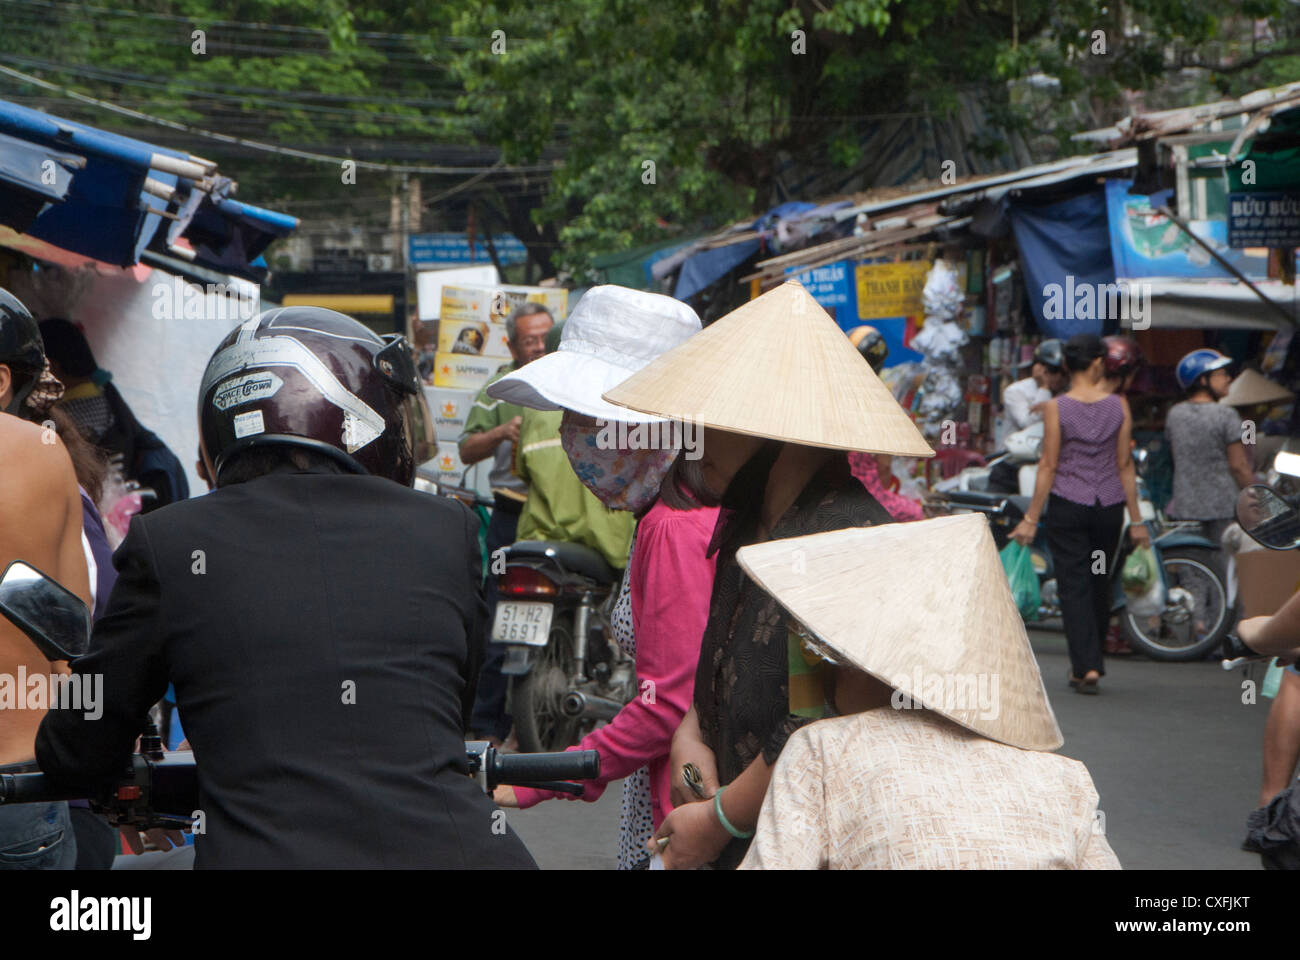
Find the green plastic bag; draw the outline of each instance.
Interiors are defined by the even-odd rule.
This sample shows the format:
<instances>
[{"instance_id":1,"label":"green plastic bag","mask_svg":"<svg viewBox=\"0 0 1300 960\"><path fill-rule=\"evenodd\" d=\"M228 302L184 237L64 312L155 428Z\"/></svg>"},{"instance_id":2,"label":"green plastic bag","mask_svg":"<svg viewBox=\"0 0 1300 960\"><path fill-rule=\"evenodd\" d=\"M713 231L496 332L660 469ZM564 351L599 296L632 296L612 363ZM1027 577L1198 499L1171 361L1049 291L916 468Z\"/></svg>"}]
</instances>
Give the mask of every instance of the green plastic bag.
<instances>
[{"instance_id":1,"label":"green plastic bag","mask_svg":"<svg viewBox=\"0 0 1300 960\"><path fill-rule=\"evenodd\" d=\"M1125 562L1122 572L1122 583L1124 592L1131 597L1139 597L1146 593L1159 576L1159 572L1153 549L1146 546L1140 546L1133 550Z\"/></svg>"},{"instance_id":2,"label":"green plastic bag","mask_svg":"<svg viewBox=\"0 0 1300 960\"><path fill-rule=\"evenodd\" d=\"M1037 620L1041 600L1038 577L1029 549L1013 540L1007 543L999 555L1011 589L1013 598L1024 620Z\"/></svg>"}]
</instances>

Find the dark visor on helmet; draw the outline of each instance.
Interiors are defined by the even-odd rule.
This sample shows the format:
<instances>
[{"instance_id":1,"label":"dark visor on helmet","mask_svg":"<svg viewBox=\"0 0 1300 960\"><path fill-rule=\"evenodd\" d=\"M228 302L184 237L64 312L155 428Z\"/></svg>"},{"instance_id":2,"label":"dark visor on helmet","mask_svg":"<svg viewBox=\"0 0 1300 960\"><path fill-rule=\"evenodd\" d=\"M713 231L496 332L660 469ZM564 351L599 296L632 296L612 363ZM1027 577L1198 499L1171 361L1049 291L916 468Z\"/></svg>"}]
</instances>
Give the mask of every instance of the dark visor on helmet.
<instances>
[{"instance_id":1,"label":"dark visor on helmet","mask_svg":"<svg viewBox=\"0 0 1300 960\"><path fill-rule=\"evenodd\" d=\"M373 357L375 366L385 378L398 390L413 394L420 393L420 381L409 344L405 337L400 334L395 333L382 335L387 345Z\"/></svg>"}]
</instances>

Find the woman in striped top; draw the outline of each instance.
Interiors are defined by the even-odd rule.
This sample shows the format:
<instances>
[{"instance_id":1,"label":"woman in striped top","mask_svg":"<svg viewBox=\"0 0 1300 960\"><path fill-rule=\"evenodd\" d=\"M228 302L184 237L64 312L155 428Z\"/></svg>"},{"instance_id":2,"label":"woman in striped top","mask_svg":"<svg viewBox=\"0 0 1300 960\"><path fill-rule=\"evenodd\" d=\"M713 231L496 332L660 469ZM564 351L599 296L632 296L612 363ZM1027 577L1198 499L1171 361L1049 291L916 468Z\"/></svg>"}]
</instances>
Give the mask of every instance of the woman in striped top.
<instances>
[{"instance_id":1,"label":"woman in striped top","mask_svg":"<svg viewBox=\"0 0 1300 960\"><path fill-rule=\"evenodd\" d=\"M1044 439L1034 496L1024 519L1011 534L1014 539L1026 546L1033 541L1046 504L1046 532L1054 566L1071 663L1068 683L1079 693L1097 693L1099 677L1104 674L1103 645L1108 626L1112 596L1111 575L1124 518L1125 502L1131 518L1140 518L1134 465L1131 455L1131 413L1123 394L1108 394L1102 386L1105 349L1100 337L1081 333L1071 338L1064 347L1065 363L1072 379L1069 390L1048 403L1044 412ZM1149 532L1139 521L1128 528L1135 545L1149 545Z\"/></svg>"}]
</instances>

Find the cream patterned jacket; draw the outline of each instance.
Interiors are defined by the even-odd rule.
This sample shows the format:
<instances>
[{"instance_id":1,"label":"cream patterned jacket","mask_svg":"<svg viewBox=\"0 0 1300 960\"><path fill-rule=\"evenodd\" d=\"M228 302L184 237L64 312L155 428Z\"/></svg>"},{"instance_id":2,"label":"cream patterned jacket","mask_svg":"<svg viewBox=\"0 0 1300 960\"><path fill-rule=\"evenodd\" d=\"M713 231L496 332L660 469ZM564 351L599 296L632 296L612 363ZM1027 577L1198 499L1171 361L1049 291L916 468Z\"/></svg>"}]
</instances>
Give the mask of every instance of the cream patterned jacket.
<instances>
[{"instance_id":1,"label":"cream patterned jacket","mask_svg":"<svg viewBox=\"0 0 1300 960\"><path fill-rule=\"evenodd\" d=\"M1052 753L1024 750L988 740L929 711L883 708L803 726L789 739L774 769L752 843L740 869L1120 869L1120 864L1105 838L1096 789L1084 764Z\"/></svg>"}]
</instances>

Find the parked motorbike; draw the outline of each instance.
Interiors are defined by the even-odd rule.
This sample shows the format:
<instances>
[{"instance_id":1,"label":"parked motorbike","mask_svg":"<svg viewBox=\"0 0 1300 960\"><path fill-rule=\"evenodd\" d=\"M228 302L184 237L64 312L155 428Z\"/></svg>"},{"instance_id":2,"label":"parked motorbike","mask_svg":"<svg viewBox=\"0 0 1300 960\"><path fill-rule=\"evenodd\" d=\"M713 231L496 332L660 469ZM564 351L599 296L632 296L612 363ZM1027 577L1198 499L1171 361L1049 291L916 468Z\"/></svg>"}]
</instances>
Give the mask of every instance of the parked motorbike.
<instances>
[{"instance_id":1,"label":"parked motorbike","mask_svg":"<svg viewBox=\"0 0 1300 960\"><path fill-rule=\"evenodd\" d=\"M1214 557L1218 546L1203 535L1199 523L1168 521L1152 506L1142 475L1146 452L1139 450L1134 455L1138 473L1140 519L1148 526L1164 583L1165 604L1161 613L1140 617L1128 609L1126 597L1118 588L1112 612L1118 616L1123 637L1134 650L1160 661L1187 661L1201 658L1217 646L1234 623L1227 587ZM1033 427L1020 432L1016 451L991 459L985 467L973 467L937 485L930 503L949 512L981 512L988 516L999 551L1005 546L1011 532L1022 519L1032 500L1032 485L1026 494L1023 487L1036 476L1036 464L1020 463L1020 495L988 490L992 470L1005 456L1021 463L1031 452ZM1061 616L1053 564L1042 527L1029 549L1040 583L1041 602L1038 619L1052 619ZM1128 533L1127 511L1112 570L1120 570L1132 549Z\"/></svg>"},{"instance_id":2,"label":"parked motorbike","mask_svg":"<svg viewBox=\"0 0 1300 960\"><path fill-rule=\"evenodd\" d=\"M498 599L491 639L508 647L502 673L510 679L509 708L521 751L561 750L577 742L601 722L612 719L636 693L635 664L614 642L609 625L619 574L595 551L580 544L545 541L520 541L504 550L505 570L498 576Z\"/></svg>"},{"instance_id":3,"label":"parked motorbike","mask_svg":"<svg viewBox=\"0 0 1300 960\"><path fill-rule=\"evenodd\" d=\"M164 751L157 726L149 721L141 736L138 750L115 784L89 799L92 807L116 826L132 826L142 830L155 828L188 829L200 804L194 753L187 751ZM20 559L9 564L0 580L0 614L20 629L50 661L73 661L87 652L90 633L90 615L84 603L70 591ZM583 785L569 781L593 779L599 775L600 758L596 750L520 755L501 754L485 741L466 742L466 754L471 776L489 796L499 784L524 785L582 795ZM57 801L83 798L84 790L64 788L41 773L0 774L0 804Z\"/></svg>"}]
</instances>

